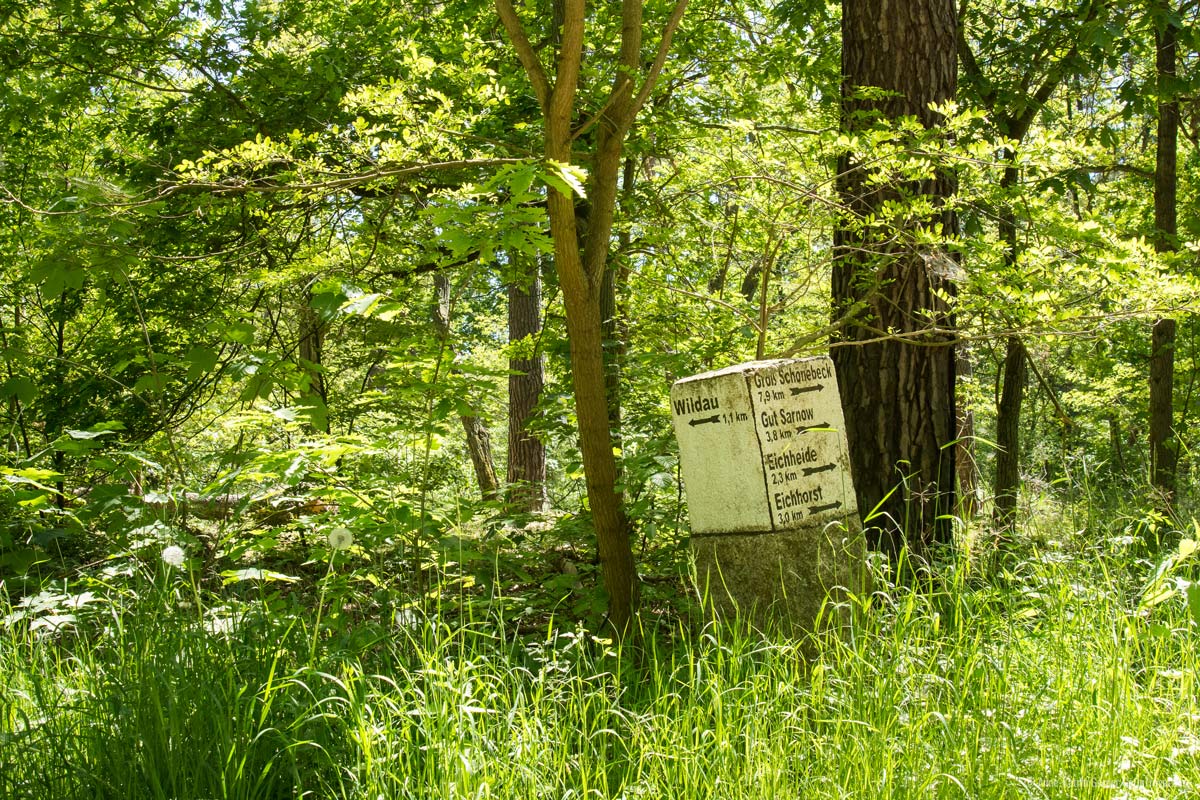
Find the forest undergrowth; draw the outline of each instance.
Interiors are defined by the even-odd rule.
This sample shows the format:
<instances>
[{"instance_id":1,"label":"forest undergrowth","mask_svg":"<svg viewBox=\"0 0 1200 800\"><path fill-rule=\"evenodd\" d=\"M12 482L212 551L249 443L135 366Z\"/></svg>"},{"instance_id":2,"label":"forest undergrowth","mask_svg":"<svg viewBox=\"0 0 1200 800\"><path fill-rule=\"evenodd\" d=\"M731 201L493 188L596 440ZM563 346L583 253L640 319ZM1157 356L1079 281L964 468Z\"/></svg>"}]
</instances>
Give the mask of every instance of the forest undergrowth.
<instances>
[{"instance_id":1,"label":"forest undergrowth","mask_svg":"<svg viewBox=\"0 0 1200 800\"><path fill-rule=\"evenodd\" d=\"M298 577L263 571L233 576L216 589L168 547L153 557L106 562L53 590L0 607L0 798L600 798L929 797L942 798L1186 798L1200 794L1200 706L1197 702L1197 602L1190 580L1197 528L1178 531L1151 517L1099 536L1048 512L1034 516L1003 555L962 546L922 580L894 582L879 563L873 594L854 599L849 629L814 643L706 622L684 597L670 611L647 610L639 643L620 648L550 607L516 625L503 601L464 601L461 581L431 606L358 614L337 580L348 542L331 533L327 560Z\"/></svg>"}]
</instances>

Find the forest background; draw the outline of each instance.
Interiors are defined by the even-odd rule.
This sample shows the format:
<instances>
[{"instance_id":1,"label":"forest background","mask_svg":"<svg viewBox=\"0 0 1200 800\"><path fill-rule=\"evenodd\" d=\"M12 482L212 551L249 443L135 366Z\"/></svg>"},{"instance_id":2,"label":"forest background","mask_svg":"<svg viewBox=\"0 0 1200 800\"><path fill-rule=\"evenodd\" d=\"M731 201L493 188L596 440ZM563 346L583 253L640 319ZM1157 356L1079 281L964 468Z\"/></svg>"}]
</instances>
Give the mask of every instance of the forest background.
<instances>
[{"instance_id":1,"label":"forest background","mask_svg":"<svg viewBox=\"0 0 1200 800\"><path fill-rule=\"evenodd\" d=\"M466 795L468 786L509 786L500 796L553 794L597 780L602 795L652 785L648 754L676 737L630 745L630 706L689 728L687 714L714 706L660 705L706 683L643 660L661 646L714 670L712 697L743 691L745 673L806 688L780 701L779 714L831 697L817 672L777 655L793 645L757 650L749 633L691 650L704 621L690 585L685 507L666 391L676 378L752 359L833 352L850 430L859 505L870 514L878 596L863 598L862 637L829 645L825 659L862 670L869 645L889 662L984 661L978 631L1008 643L1014 621L1083 647L1030 658L1049 670L1076 660L1120 696L1031 763L1021 731L1046 744L1050 728L1013 727L975 737L977 752L863 746L851 726L823 733L863 763L830 776L815 768L769 772L784 790L858 786L1001 797L1035 779L1048 796L1164 796L1196 786L1198 743L1176 735L1193 721L1199 217L1196 2L7 2L0 7L0 663L12 670L0 704L0 757L12 796L294 796L321 787L340 796ZM541 710L575 732L551 755L510 757L504 784L482 687L562 676L563 698ZM421 700L396 698L389 758L350 757L310 729L387 688ZM170 748L178 734L246 702L240 729L212 731L223 765L206 779ZM942 712L942 734L893 715L922 695L907 681L873 685L878 705L840 710L881 715L914 741L962 738ZM431 710L398 735L400 709L431 702L430 674L456 699L454 720ZM168 653L190 652L190 675L212 667L214 697L181 693ZM1018 687L965 680L981 710ZM1088 688L1044 680L1030 707ZM736 785L748 764L698 760ZM1131 728L1169 732L1164 740L1111 734L1119 718ZM458 759L429 757L430 741L456 741ZM1076 737L1108 731L1098 762ZM632 637L641 656L622 663L619 639ZM1089 597L1088 618L1062 621Z\"/></svg>"}]
</instances>

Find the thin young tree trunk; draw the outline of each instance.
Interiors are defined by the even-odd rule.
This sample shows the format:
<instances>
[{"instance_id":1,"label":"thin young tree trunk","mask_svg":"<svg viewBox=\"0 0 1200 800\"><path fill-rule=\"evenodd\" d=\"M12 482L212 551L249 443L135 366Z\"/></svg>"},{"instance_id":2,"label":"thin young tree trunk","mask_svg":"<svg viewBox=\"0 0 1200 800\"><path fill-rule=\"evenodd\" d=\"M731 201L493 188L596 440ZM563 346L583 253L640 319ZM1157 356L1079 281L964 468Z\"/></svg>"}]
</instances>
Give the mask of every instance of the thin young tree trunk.
<instances>
[{"instance_id":1,"label":"thin young tree trunk","mask_svg":"<svg viewBox=\"0 0 1200 800\"><path fill-rule=\"evenodd\" d=\"M464 431L468 452L473 466L482 499L487 502L498 499L499 485L492 455L490 434L478 416L473 413L460 413L460 422ZM451 289L449 280L443 273L436 273L433 316L438 335L453 357L453 348L450 322L451 316Z\"/></svg>"},{"instance_id":2,"label":"thin young tree trunk","mask_svg":"<svg viewBox=\"0 0 1200 800\"><path fill-rule=\"evenodd\" d=\"M1010 535L1015 528L1020 476L1020 420L1028 369L1026 349L1018 334L1007 336L1003 370L1004 376L1001 398L997 408L996 435L997 448L994 489L993 524L1000 536ZM1017 270L1019 258L1016 218L1009 199L1009 205L1000 212L999 227L1000 240L1004 243L1004 267L1011 272ZM1010 150L1005 154L1009 163L1001 180L1001 188L1007 193L1014 191L1019 179L1019 169L1011 163L1015 158L1015 153Z\"/></svg>"},{"instance_id":3,"label":"thin young tree trunk","mask_svg":"<svg viewBox=\"0 0 1200 800\"><path fill-rule=\"evenodd\" d=\"M1158 84L1157 148L1154 193L1155 223L1154 249L1160 253L1172 253L1176 247L1177 223L1177 150L1179 110L1172 83L1176 75L1177 45L1178 30L1169 17L1170 8L1163 3L1163 23L1156 35L1156 69ZM1177 322L1171 318L1161 318L1155 322L1152 331L1150 371L1149 428L1152 483L1159 493L1165 510L1171 511L1176 489L1177 444L1174 437L1173 416L1174 355Z\"/></svg>"},{"instance_id":4,"label":"thin young tree trunk","mask_svg":"<svg viewBox=\"0 0 1200 800\"><path fill-rule=\"evenodd\" d=\"M1001 397L997 409L997 447L993 522L999 532L1010 532L1015 525L1019 480L1019 429L1023 394L1028 370L1026 348L1018 335L1007 336L1004 364L1004 376Z\"/></svg>"},{"instance_id":5,"label":"thin young tree trunk","mask_svg":"<svg viewBox=\"0 0 1200 800\"><path fill-rule=\"evenodd\" d=\"M628 269L621 259L610 259L605 268L601 294L601 313L604 329L604 351L606 367L606 392L608 397L610 425L615 445L620 449L622 436L622 373L629 327L622 311L621 298L627 287ZM621 175L621 193L626 202L631 202L636 172L636 162L633 156L625 157ZM619 234L619 252L624 253L631 244L627 228Z\"/></svg>"},{"instance_id":6,"label":"thin young tree trunk","mask_svg":"<svg viewBox=\"0 0 1200 800\"><path fill-rule=\"evenodd\" d=\"M1022 142L1037 115L1072 69L1077 60L1078 46L1075 42L1057 59L1035 62L1017 83L1022 94L1017 99L1005 98L985 75L966 37L960 34L957 41L958 53L966 76L977 83L983 103L993 113L999 133L1018 143ZM993 523L1001 536L1011 533L1016 519L1015 513L1019 479L1019 423L1028 363L1025 344L1014 335L1006 341L1003 395L997 407L997 458L994 491ZM1011 274L1015 274L1019 264L1019 247L1016 222L1015 201L1010 198L1001 213L998 227L1001 240L1005 244L1004 267ZM1020 175L1013 150L1007 149L1004 154L1006 165L1001 185L1010 196L1016 190ZM1102 7L1100 3L1084 3L1074 21L1080 26L1094 22ZM1066 32L1068 40L1082 31ZM1041 70L1042 80L1037 83L1037 70Z\"/></svg>"},{"instance_id":7,"label":"thin young tree trunk","mask_svg":"<svg viewBox=\"0 0 1200 800\"><path fill-rule=\"evenodd\" d=\"M957 409L956 447L955 464L958 475L958 486L961 514L966 519L973 518L978 511L978 490L980 477L975 447L975 417L973 409L969 402L956 401ZM956 356L956 375L959 380L969 380L973 375L973 366L968 347L959 347Z\"/></svg>"},{"instance_id":8,"label":"thin young tree trunk","mask_svg":"<svg viewBox=\"0 0 1200 800\"><path fill-rule=\"evenodd\" d=\"M490 433L478 416L471 414L461 414L460 418L473 467L483 501L493 501L499 498L499 482L496 474L492 452Z\"/></svg>"},{"instance_id":9,"label":"thin young tree trunk","mask_svg":"<svg viewBox=\"0 0 1200 800\"><path fill-rule=\"evenodd\" d=\"M602 286L608 261L622 151L627 133L661 73L672 38L688 2L676 0L651 66L644 67L642 50L643 8L642 0L622 0L619 60L612 89L598 116L591 120L597 130L586 189L590 207L581 251L573 196L551 187L547 192L547 209L570 346L573 390L586 486L604 583L609 595L609 622L618 638L631 633L638 600L638 582L631 549L629 524L617 485L617 467L612 445L603 348ZM562 0L560 33L552 80L531 43L511 0L496 0L497 11L543 110L543 152L550 164L574 164L576 98L584 47L585 0Z\"/></svg>"},{"instance_id":10,"label":"thin young tree trunk","mask_svg":"<svg viewBox=\"0 0 1200 800\"><path fill-rule=\"evenodd\" d=\"M1113 466L1115 467L1118 474L1124 474L1126 467L1121 439L1120 423L1116 413L1108 415L1107 419L1109 427L1110 441L1110 449L1112 453Z\"/></svg>"},{"instance_id":11,"label":"thin young tree trunk","mask_svg":"<svg viewBox=\"0 0 1200 800\"><path fill-rule=\"evenodd\" d=\"M305 288L299 310L299 331L298 354L300 361L300 367L308 377L308 399L314 407L314 413L312 417L314 430L327 433L331 430L328 415L328 396L323 370L323 356L325 332L325 326L312 304L311 288Z\"/></svg>"}]
</instances>

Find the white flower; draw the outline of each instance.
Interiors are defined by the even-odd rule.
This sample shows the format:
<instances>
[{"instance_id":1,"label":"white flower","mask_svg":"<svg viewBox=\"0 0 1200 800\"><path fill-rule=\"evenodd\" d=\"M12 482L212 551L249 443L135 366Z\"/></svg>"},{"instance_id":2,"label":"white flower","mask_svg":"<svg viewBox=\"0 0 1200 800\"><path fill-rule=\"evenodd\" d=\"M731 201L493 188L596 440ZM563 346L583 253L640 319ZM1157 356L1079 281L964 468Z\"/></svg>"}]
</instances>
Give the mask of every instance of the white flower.
<instances>
[{"instance_id":1,"label":"white flower","mask_svg":"<svg viewBox=\"0 0 1200 800\"><path fill-rule=\"evenodd\" d=\"M334 550L344 550L350 548L353 543L353 534L349 529L342 527L332 529L328 535L329 546Z\"/></svg>"},{"instance_id":2,"label":"white flower","mask_svg":"<svg viewBox=\"0 0 1200 800\"><path fill-rule=\"evenodd\" d=\"M163 549L161 556L162 560L168 565L178 569L183 568L186 558L186 553L182 548L176 545L170 545Z\"/></svg>"}]
</instances>

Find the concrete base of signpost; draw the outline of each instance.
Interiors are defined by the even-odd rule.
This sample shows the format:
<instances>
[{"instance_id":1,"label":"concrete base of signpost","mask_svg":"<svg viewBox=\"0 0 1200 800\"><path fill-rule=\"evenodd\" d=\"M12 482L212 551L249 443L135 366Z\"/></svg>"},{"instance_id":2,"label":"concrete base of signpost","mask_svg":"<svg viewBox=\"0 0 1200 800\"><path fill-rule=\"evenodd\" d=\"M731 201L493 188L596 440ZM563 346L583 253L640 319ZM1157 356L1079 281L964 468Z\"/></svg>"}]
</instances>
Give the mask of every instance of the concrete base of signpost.
<instances>
[{"instance_id":1,"label":"concrete base of signpost","mask_svg":"<svg viewBox=\"0 0 1200 800\"><path fill-rule=\"evenodd\" d=\"M747 534L693 536L691 542L695 565L696 585L706 610L721 619L734 620L762 630L778 630L793 636L844 627L850 623L850 597L862 597L870 586L865 564L865 543L857 513L841 520L831 521L822 527Z\"/></svg>"}]
</instances>

